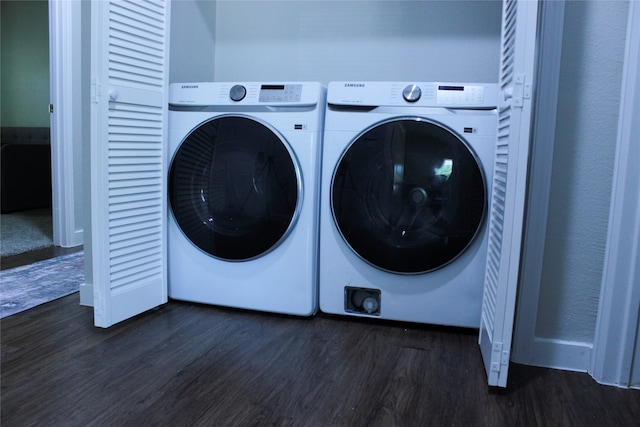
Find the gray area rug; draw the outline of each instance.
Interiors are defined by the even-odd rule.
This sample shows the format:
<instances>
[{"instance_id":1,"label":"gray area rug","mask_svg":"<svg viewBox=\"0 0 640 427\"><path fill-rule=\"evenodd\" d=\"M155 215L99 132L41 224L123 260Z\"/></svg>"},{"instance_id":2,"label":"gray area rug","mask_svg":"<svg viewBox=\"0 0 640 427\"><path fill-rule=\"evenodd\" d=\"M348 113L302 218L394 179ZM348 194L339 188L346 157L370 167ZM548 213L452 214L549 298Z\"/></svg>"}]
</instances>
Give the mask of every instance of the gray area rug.
<instances>
[{"instance_id":1,"label":"gray area rug","mask_svg":"<svg viewBox=\"0 0 640 427\"><path fill-rule=\"evenodd\" d=\"M80 251L54 258L15 268L0 271L0 319L36 306L79 291L79 287L84 281L84 252Z\"/></svg>"},{"instance_id":2,"label":"gray area rug","mask_svg":"<svg viewBox=\"0 0 640 427\"><path fill-rule=\"evenodd\" d=\"M0 215L0 257L24 253L33 250L53 246L53 226L51 212L51 208L43 208Z\"/></svg>"}]
</instances>

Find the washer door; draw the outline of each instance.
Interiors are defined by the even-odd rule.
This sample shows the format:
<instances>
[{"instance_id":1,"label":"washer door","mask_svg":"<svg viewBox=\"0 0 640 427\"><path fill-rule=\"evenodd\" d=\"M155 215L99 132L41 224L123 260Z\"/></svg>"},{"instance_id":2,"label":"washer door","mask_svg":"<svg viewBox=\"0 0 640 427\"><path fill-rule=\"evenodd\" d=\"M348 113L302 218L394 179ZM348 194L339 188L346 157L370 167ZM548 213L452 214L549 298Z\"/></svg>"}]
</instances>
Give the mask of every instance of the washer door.
<instances>
[{"instance_id":1,"label":"washer door","mask_svg":"<svg viewBox=\"0 0 640 427\"><path fill-rule=\"evenodd\" d=\"M187 136L178 149L171 164L168 183L170 206L178 225L186 237L196 246L213 257L233 261L250 260L265 254L277 246L287 235L292 228L299 213L302 200L302 189L300 171L292 151L282 136L266 125L251 118L242 116L220 116L201 124Z\"/></svg>"},{"instance_id":2,"label":"washer door","mask_svg":"<svg viewBox=\"0 0 640 427\"><path fill-rule=\"evenodd\" d=\"M487 203L486 184L481 166L469 146L451 130L438 123L419 118L400 118L377 124L356 138L342 155L334 172L331 189L331 207L335 223L345 241L358 256L377 268L394 273L415 274L436 270L453 261L467 249L483 224Z\"/></svg>"}]
</instances>

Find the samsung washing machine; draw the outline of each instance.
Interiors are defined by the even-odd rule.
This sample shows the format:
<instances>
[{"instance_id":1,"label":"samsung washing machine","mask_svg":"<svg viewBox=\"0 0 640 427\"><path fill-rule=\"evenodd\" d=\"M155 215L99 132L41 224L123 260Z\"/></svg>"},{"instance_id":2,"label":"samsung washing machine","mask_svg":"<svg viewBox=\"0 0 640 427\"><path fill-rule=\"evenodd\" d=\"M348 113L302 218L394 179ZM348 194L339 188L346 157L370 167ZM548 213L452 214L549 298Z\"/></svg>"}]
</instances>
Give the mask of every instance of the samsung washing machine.
<instances>
[{"instance_id":1,"label":"samsung washing machine","mask_svg":"<svg viewBox=\"0 0 640 427\"><path fill-rule=\"evenodd\" d=\"M326 313L475 328L479 327L487 247L488 209L496 140L498 87L494 84L415 83L400 82L331 82L328 88L323 147L320 247L320 310Z\"/></svg>"},{"instance_id":2,"label":"samsung washing machine","mask_svg":"<svg viewBox=\"0 0 640 427\"><path fill-rule=\"evenodd\" d=\"M320 158L326 91L319 83L217 83L171 83L169 98L169 144L172 158L167 172L169 197L168 246L169 295L172 299L255 310L305 316L315 314L318 304L318 257Z\"/></svg>"}]
</instances>

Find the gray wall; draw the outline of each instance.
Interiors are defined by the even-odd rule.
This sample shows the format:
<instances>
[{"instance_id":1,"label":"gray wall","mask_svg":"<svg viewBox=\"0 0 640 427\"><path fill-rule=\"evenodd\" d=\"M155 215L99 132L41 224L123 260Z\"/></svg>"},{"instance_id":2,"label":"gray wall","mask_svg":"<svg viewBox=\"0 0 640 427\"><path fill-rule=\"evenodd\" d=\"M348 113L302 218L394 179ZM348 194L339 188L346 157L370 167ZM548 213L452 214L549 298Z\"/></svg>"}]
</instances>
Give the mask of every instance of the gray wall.
<instances>
[{"instance_id":1,"label":"gray wall","mask_svg":"<svg viewBox=\"0 0 640 427\"><path fill-rule=\"evenodd\" d=\"M50 96L49 87L48 4L47 0L29 1L10 1L2 0L0 4L1 26L1 80L0 95L1 109L0 122L1 126L20 127L49 127L50 123L48 108Z\"/></svg>"},{"instance_id":2,"label":"gray wall","mask_svg":"<svg viewBox=\"0 0 640 427\"><path fill-rule=\"evenodd\" d=\"M596 322L606 243L618 119L619 100L627 21L628 3L621 1L570 1L566 3L562 53L558 111L554 157L552 168L552 181L536 335L545 338L589 343L593 342Z\"/></svg>"}]
</instances>

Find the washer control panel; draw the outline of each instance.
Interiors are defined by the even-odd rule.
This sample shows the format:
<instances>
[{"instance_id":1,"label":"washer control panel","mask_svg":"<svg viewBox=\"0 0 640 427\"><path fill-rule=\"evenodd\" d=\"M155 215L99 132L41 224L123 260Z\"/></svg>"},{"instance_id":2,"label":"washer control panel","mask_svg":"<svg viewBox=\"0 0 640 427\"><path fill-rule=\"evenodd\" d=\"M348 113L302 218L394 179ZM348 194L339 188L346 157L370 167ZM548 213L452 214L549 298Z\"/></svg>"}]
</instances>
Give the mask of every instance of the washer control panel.
<instances>
[{"instance_id":1,"label":"washer control panel","mask_svg":"<svg viewBox=\"0 0 640 427\"><path fill-rule=\"evenodd\" d=\"M432 82L393 82L373 81L357 82L340 81L329 83L327 102L332 105L377 107L386 106L409 106L482 109L498 107L498 85L487 83L454 83Z\"/></svg>"}]
</instances>

